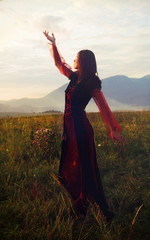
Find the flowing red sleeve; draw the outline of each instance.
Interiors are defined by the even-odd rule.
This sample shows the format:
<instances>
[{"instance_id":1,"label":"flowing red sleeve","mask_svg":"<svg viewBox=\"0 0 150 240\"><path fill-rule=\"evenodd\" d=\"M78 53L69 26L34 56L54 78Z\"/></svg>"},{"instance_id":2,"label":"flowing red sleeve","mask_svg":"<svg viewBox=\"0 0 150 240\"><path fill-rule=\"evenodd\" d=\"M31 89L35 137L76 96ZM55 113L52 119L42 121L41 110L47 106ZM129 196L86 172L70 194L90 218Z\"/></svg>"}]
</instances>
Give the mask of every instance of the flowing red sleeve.
<instances>
[{"instance_id":1,"label":"flowing red sleeve","mask_svg":"<svg viewBox=\"0 0 150 240\"><path fill-rule=\"evenodd\" d=\"M69 78L69 77L72 73L72 68L66 63L64 59L59 52L56 46L56 45L48 43L48 46L50 50L50 52L54 60L54 62L55 64L62 74Z\"/></svg>"},{"instance_id":2,"label":"flowing red sleeve","mask_svg":"<svg viewBox=\"0 0 150 240\"><path fill-rule=\"evenodd\" d=\"M99 109L100 113L100 114L105 125L108 130L108 133L110 137L110 132L111 130L120 132L121 128L117 122L113 114L110 109L104 96L102 91L101 90L97 88L98 89L94 89L92 94L93 98L97 105Z\"/></svg>"}]
</instances>

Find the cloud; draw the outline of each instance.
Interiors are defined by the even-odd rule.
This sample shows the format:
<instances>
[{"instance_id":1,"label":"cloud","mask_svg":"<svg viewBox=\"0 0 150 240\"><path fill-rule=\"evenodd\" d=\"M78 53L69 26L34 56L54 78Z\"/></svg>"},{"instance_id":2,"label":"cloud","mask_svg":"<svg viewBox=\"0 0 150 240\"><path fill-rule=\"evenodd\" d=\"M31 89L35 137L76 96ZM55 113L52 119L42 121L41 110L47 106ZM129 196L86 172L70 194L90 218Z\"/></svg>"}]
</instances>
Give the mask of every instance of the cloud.
<instances>
[{"instance_id":1,"label":"cloud","mask_svg":"<svg viewBox=\"0 0 150 240\"><path fill-rule=\"evenodd\" d=\"M0 26L1 30L0 47L1 58L0 61L1 81L8 83L15 82L18 84L19 82L34 85L37 80L38 84L42 81L46 86L63 84L64 82L59 79L62 77L54 65L46 45L46 39L42 32L46 30L55 34L59 50L69 64L72 63L78 51L84 48L88 48L94 51L97 60L99 71L105 77L118 74L122 74L130 76L139 76L149 74L149 62L150 48L149 44L150 34L150 17L149 13L150 7L150 0L128 0L124 1L116 0L109 0L105 1L101 0L64 0L53 1L51 0L37 0L15 1L8 0L1 2L0 12L2 21Z\"/></svg>"},{"instance_id":2,"label":"cloud","mask_svg":"<svg viewBox=\"0 0 150 240\"><path fill-rule=\"evenodd\" d=\"M50 30L53 32L54 31L62 32L64 30L60 27L60 23L63 22L63 18L61 17L56 17L51 15L47 15L36 13L31 20L33 22L33 26L37 27L41 31L45 29Z\"/></svg>"}]
</instances>

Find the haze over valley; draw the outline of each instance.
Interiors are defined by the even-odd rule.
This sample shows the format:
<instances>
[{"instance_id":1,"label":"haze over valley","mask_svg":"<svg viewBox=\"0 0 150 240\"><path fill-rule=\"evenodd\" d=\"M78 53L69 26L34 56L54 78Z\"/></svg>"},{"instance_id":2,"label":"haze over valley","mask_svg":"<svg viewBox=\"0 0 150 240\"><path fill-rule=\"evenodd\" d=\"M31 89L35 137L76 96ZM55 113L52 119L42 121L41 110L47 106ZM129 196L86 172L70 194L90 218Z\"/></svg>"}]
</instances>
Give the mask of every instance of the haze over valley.
<instances>
[{"instance_id":1,"label":"haze over valley","mask_svg":"<svg viewBox=\"0 0 150 240\"><path fill-rule=\"evenodd\" d=\"M110 107L112 111L140 110L150 110L150 75L145 76L141 78L129 78L126 76L121 75L117 75L112 77L106 78L102 80L102 90ZM54 110L55 111L59 111L64 112L65 96L65 92L64 92L67 87L68 83L63 85L59 88L51 92L47 95L43 97L39 98L28 98L14 99L6 101L0 101L0 112L9 112L28 113L50 111ZM92 99L85 110L88 112L92 112L99 111L94 101Z\"/></svg>"}]
</instances>

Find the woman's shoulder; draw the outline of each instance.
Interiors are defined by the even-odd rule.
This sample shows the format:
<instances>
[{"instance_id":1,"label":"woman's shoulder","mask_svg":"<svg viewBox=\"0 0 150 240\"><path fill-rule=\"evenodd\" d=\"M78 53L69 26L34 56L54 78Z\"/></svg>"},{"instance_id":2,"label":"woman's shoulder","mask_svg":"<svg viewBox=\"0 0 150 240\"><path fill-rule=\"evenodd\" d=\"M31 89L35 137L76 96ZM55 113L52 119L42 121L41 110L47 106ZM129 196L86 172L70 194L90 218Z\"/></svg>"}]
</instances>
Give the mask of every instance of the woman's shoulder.
<instances>
[{"instance_id":1,"label":"woman's shoulder","mask_svg":"<svg viewBox=\"0 0 150 240\"><path fill-rule=\"evenodd\" d=\"M73 81L77 81L78 77L78 71L74 71L74 73L73 71L69 77L69 79Z\"/></svg>"},{"instance_id":2,"label":"woman's shoulder","mask_svg":"<svg viewBox=\"0 0 150 240\"><path fill-rule=\"evenodd\" d=\"M101 90L101 81L99 77L95 75L94 79L93 80L93 84L92 85L93 89L100 88Z\"/></svg>"}]
</instances>

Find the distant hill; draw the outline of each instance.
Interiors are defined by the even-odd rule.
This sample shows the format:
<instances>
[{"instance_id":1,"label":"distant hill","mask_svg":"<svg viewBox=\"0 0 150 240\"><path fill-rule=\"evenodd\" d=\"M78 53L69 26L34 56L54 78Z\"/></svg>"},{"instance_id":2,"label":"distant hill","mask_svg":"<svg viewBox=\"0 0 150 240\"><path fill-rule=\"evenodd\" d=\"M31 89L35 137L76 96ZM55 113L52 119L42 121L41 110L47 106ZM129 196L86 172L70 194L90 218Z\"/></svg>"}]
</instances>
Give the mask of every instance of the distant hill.
<instances>
[{"instance_id":1,"label":"distant hill","mask_svg":"<svg viewBox=\"0 0 150 240\"><path fill-rule=\"evenodd\" d=\"M102 83L102 88L106 96L120 102L121 103L136 106L150 106L150 75L140 78L129 78L125 76L119 75L117 76L116 76L104 79L104 81Z\"/></svg>"},{"instance_id":2,"label":"distant hill","mask_svg":"<svg viewBox=\"0 0 150 240\"><path fill-rule=\"evenodd\" d=\"M139 110L143 109L146 110L150 110L150 75L140 78L129 78L126 76L121 75L117 75L112 77L106 78L102 80L102 90L111 109L119 111L120 110ZM36 112L43 112L52 110L59 111L64 111L64 104L65 96L64 92L68 84L66 84L45 96L41 98L34 99L30 98L15 99L7 101L0 101L0 112L25 112L29 113ZM86 111L98 111L97 107L93 100L91 100L86 109Z\"/></svg>"}]
</instances>

